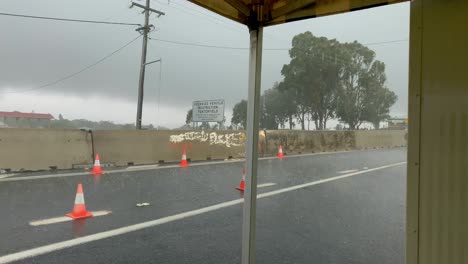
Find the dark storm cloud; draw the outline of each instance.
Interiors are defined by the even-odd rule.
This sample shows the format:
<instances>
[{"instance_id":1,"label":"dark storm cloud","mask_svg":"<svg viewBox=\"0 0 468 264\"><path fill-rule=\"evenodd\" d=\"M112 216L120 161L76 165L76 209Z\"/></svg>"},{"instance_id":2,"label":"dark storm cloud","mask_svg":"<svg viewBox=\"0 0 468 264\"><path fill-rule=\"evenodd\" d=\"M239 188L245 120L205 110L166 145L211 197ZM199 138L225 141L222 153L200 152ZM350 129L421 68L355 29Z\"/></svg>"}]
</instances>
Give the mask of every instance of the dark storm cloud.
<instances>
[{"instance_id":1,"label":"dark storm cloud","mask_svg":"<svg viewBox=\"0 0 468 264\"><path fill-rule=\"evenodd\" d=\"M0 52L0 92L21 92L55 80L73 73L94 62L122 46L137 36L133 27L71 23L0 17L0 30L2 34L2 44ZM186 46L150 40L148 60L163 58L161 97L161 104L190 108L192 100L224 98L229 109L238 101L247 96L248 50L220 49ZM291 39L294 35L309 30L316 34L344 41L358 40L363 43L407 38L408 6L404 4L366 12L365 16L350 15L322 18L266 29L264 47L289 48ZM182 1L172 1L169 6L166 1L153 0L153 7L164 11L167 15L158 19L153 15L151 19L157 30L150 34L152 38L194 43L236 47L248 47L248 29L219 17ZM32 94L54 94L87 97L97 95L112 98L136 101L141 47L141 38L119 53L100 64L74 77L49 87L28 92ZM1 12L30 14L34 15L143 23L143 16L136 10L128 8L128 0L73 1L53 0L17 0L0 3ZM377 56L386 63L390 86L399 96L400 100L395 108L406 113L407 67L407 45L370 47L377 51ZM263 89L271 87L274 82L281 80L280 69L289 59L287 51L264 51ZM147 66L145 101L156 101L159 79L159 63Z\"/></svg>"}]
</instances>

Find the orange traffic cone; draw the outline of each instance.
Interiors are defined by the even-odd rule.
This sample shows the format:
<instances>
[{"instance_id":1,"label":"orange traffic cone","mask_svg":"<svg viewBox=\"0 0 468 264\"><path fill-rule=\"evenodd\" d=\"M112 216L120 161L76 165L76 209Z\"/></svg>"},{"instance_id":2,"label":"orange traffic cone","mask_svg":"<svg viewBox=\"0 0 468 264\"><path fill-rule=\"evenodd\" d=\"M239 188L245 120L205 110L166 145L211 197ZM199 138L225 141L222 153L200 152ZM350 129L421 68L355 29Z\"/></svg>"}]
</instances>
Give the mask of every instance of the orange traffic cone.
<instances>
[{"instance_id":1,"label":"orange traffic cone","mask_svg":"<svg viewBox=\"0 0 468 264\"><path fill-rule=\"evenodd\" d=\"M280 160L282 160L284 156L283 153L282 146L280 145L278 150L278 154L277 155Z\"/></svg>"},{"instance_id":2,"label":"orange traffic cone","mask_svg":"<svg viewBox=\"0 0 468 264\"><path fill-rule=\"evenodd\" d=\"M93 169L92 172L92 174L96 175L103 174L104 174L104 173L101 168L99 154L96 154L96 156Z\"/></svg>"},{"instance_id":3,"label":"orange traffic cone","mask_svg":"<svg viewBox=\"0 0 468 264\"><path fill-rule=\"evenodd\" d=\"M183 151L181 160L180 165L182 167L187 167L188 165L186 152L185 148Z\"/></svg>"},{"instance_id":4,"label":"orange traffic cone","mask_svg":"<svg viewBox=\"0 0 468 264\"><path fill-rule=\"evenodd\" d=\"M76 219L88 218L93 216L91 213L86 210L83 191L81 182L80 184L79 182L77 189L76 197L75 200L73 210L71 213L66 214L66 216Z\"/></svg>"},{"instance_id":5,"label":"orange traffic cone","mask_svg":"<svg viewBox=\"0 0 468 264\"><path fill-rule=\"evenodd\" d=\"M245 167L242 171L242 178L239 186L237 187L235 188L240 191L244 191L245 185L245 173L246 175Z\"/></svg>"}]
</instances>

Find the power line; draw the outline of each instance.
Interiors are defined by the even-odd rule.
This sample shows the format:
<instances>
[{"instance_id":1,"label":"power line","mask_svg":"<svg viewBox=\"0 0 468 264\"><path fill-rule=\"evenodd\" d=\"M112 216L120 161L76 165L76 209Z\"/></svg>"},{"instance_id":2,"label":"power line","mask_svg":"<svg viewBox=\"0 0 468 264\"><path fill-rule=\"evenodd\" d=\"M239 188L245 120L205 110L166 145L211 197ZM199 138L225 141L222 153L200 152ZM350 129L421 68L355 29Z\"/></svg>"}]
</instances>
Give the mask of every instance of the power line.
<instances>
[{"instance_id":1,"label":"power line","mask_svg":"<svg viewBox=\"0 0 468 264\"><path fill-rule=\"evenodd\" d=\"M165 3L158 0L151 0L157 2L163 5L167 5L169 7L184 13L197 17L203 18L218 25L223 26L232 30L236 31L240 33L245 33L248 31L239 27L238 27L233 24L229 23L230 19L223 19L216 16L212 16L207 13L200 11L195 8L191 8L190 6L197 7L188 1L183 3L189 3L189 6L176 1L169 2L176 5L184 8L178 8L173 5L172 6L168 3ZM264 32L264 37L266 38L275 39L281 41L285 41L282 39L280 39L273 35L268 33ZM203 16L198 16L196 13L197 13ZM234 23L237 24L239 23Z\"/></svg>"},{"instance_id":2,"label":"power line","mask_svg":"<svg viewBox=\"0 0 468 264\"><path fill-rule=\"evenodd\" d=\"M34 88L29 89L21 91L7 92L1 93L4 94L12 94L23 93L42 89L55 85L61 82L71 78L95 66L106 60L122 50L134 42L142 36L140 35L135 38L123 46L112 52L95 62L83 68L78 71L53 81Z\"/></svg>"},{"instance_id":3,"label":"power line","mask_svg":"<svg viewBox=\"0 0 468 264\"><path fill-rule=\"evenodd\" d=\"M240 28L239 28L216 16L213 16L209 14L196 9L197 8L192 8L193 6L193 4L189 2L190 6L183 4L180 3L176 1L172 1L171 3L172 3L184 8L184 9L189 10L192 12L195 12L204 16L210 19L218 21L227 26L231 27L236 30L240 30ZM245 30L241 30L243 34L244 31ZM178 10L180 10L179 8Z\"/></svg>"},{"instance_id":4,"label":"power line","mask_svg":"<svg viewBox=\"0 0 468 264\"><path fill-rule=\"evenodd\" d=\"M239 47L220 46L213 45L201 44L192 43L188 42L181 42L177 41L167 40L156 38L149 38L152 40L156 40L156 41L169 43L181 45L192 46L208 48L226 49L241 50L245 50L249 48Z\"/></svg>"},{"instance_id":5,"label":"power line","mask_svg":"<svg viewBox=\"0 0 468 264\"><path fill-rule=\"evenodd\" d=\"M237 50L246 50L250 48L245 47L222 46L217 45L201 44L200 44L188 42L184 42L154 38L149 38L152 40L156 40L156 41L182 45L199 47L208 48L224 49ZM367 46L384 44L400 42L406 42L409 40L407 39L403 39L399 40L394 40L382 42L369 43L361 44ZM292 48L265 48L264 50L278 51L289 50Z\"/></svg>"},{"instance_id":6,"label":"power line","mask_svg":"<svg viewBox=\"0 0 468 264\"><path fill-rule=\"evenodd\" d=\"M225 20L218 17L209 15L206 13L197 10L197 6L191 2L183 1L184 3L188 3L188 5L182 4L181 3L176 1L172 1L171 3L176 4L189 10L196 12L209 18L210 18L214 19L223 23L222 25L228 26L235 30L244 33L248 31L244 30L243 30L233 25L226 22L227 21L224 20L231 21L229 19L225 18ZM265 38L275 39L280 41L284 41L286 40L282 39L279 38L274 35L265 32L263 33ZM190 8L192 7L190 6L194 7L196 8Z\"/></svg>"},{"instance_id":7,"label":"power line","mask_svg":"<svg viewBox=\"0 0 468 264\"><path fill-rule=\"evenodd\" d=\"M155 38L150 38L150 40L154 40L156 41L174 44L186 46L191 46L205 48L221 49L230 50L247 50L250 49L246 47L242 47L224 46L218 45L200 44L188 42L183 42L163 39ZM341 63L345 61L340 56L332 55L328 55L322 54L322 62L327 61L336 63L340 62ZM369 43L361 44L367 46L386 44L392 43L403 42L407 42L409 39L401 39L399 40L395 40L379 42ZM292 48L264 48L264 51L287 51Z\"/></svg>"},{"instance_id":8,"label":"power line","mask_svg":"<svg viewBox=\"0 0 468 264\"><path fill-rule=\"evenodd\" d=\"M230 24L229 24L225 21L217 17L212 16L205 13L188 7L182 4L175 2L170 2L178 4L179 8L173 5L156 0L152 0L162 5L166 5L168 7L179 11L192 16L200 18L204 18L207 21L213 22L218 25L223 26L232 30L234 30L240 33L244 33L247 31L242 30L242 29ZM197 15L197 13L201 15L203 16L201 16ZM183 9L179 7L184 7Z\"/></svg>"},{"instance_id":9,"label":"power line","mask_svg":"<svg viewBox=\"0 0 468 264\"><path fill-rule=\"evenodd\" d=\"M57 21L76 22L84 23L103 24L119 25L130 26L141 26L140 24L132 23L118 22L106 21L88 20L76 19L64 18L52 17L36 16L20 14L4 13L0 13L0 15L5 16L17 17L35 19L53 20Z\"/></svg>"},{"instance_id":10,"label":"power line","mask_svg":"<svg viewBox=\"0 0 468 264\"><path fill-rule=\"evenodd\" d=\"M392 43L403 42L407 42L410 40L408 39L402 39L398 40L386 41L381 42L367 43L361 45L370 46L374 45L387 44Z\"/></svg>"}]
</instances>

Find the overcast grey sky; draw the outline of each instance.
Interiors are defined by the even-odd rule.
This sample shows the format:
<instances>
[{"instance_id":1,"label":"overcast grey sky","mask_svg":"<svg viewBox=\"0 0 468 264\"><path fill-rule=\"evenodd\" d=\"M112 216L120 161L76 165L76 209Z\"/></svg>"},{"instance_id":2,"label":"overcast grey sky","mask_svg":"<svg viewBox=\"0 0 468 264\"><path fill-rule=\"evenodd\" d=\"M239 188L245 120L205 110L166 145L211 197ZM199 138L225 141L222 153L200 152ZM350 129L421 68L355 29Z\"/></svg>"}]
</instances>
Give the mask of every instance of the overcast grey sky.
<instances>
[{"instance_id":1,"label":"overcast grey sky","mask_svg":"<svg viewBox=\"0 0 468 264\"><path fill-rule=\"evenodd\" d=\"M39 86L75 72L107 55L138 36L133 26L102 25L30 19L0 16L1 47L0 52L0 111L48 112L57 117L60 112L68 119L81 118L131 123L135 121L137 92L141 46L141 38L102 63L74 77L43 89L32 90ZM247 97L248 49L220 49L189 46L151 40L148 53L148 61L162 57L162 86L159 86L159 64L153 64L147 67L143 122L164 125L172 128L182 125L193 100L225 98L228 121L234 104ZM292 36L310 30L314 35L337 39L343 42L356 40L364 44L409 39L409 2L356 12L307 20L271 27L265 29L264 48L290 48ZM159 19L153 14L150 21L157 29L151 33L151 38L173 41L233 47L247 47L249 42L247 28L182 0L151 0L152 7L167 13ZM45 16L138 23L143 23L143 15L136 8L128 9L129 0L16 0L0 2L0 12ZM388 87L398 95L399 100L391 110L393 116L407 116L408 41L391 43L368 45L387 66ZM288 50L265 50L263 56L262 89L267 89L282 78L280 72L283 65L289 62ZM159 111L157 105L160 87Z\"/></svg>"}]
</instances>

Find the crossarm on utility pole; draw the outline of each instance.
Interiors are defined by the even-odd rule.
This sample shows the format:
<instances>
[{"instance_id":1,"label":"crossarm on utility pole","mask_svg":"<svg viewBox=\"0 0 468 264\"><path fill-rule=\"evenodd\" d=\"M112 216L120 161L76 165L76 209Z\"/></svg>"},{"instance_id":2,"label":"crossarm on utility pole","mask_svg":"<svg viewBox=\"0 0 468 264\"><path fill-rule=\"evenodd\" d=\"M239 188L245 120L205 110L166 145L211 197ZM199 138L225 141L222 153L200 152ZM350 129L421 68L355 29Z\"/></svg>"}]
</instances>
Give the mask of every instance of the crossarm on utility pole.
<instances>
[{"instance_id":1,"label":"crossarm on utility pole","mask_svg":"<svg viewBox=\"0 0 468 264\"><path fill-rule=\"evenodd\" d=\"M132 2L131 7L134 6L136 6L141 8L145 10L148 10L157 14L160 16L163 15L165 15L165 13L158 10L153 9L148 6L144 6L140 4Z\"/></svg>"}]
</instances>

